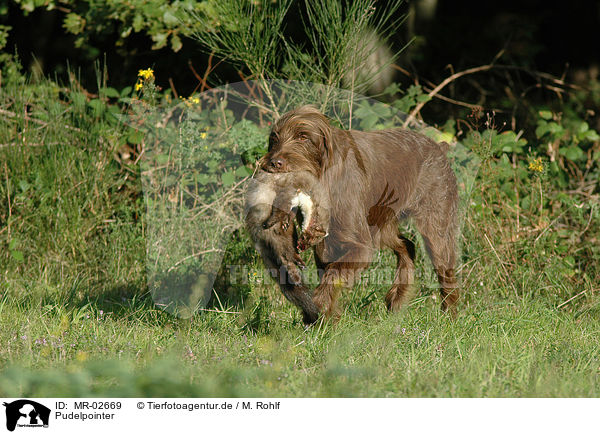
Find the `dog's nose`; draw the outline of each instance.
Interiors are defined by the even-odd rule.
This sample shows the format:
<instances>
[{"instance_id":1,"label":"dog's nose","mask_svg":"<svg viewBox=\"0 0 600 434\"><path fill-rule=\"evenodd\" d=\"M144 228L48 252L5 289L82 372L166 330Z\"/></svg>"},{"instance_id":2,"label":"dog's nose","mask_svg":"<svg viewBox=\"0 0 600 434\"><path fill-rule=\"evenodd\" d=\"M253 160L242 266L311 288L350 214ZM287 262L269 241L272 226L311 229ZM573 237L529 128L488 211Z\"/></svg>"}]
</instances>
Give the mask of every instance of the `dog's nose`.
<instances>
[{"instance_id":1,"label":"dog's nose","mask_svg":"<svg viewBox=\"0 0 600 434\"><path fill-rule=\"evenodd\" d=\"M271 159L269 164L272 170L279 170L283 169L285 163L283 159L281 158L273 158L275 159Z\"/></svg>"}]
</instances>

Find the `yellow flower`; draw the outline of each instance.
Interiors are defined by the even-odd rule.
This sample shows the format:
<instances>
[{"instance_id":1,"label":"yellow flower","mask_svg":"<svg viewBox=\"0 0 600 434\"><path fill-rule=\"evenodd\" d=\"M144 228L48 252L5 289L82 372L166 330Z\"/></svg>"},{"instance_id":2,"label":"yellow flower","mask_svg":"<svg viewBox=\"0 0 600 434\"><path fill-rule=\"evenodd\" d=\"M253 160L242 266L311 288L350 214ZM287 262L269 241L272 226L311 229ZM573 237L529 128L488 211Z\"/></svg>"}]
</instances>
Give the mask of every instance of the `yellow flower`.
<instances>
[{"instance_id":1,"label":"yellow flower","mask_svg":"<svg viewBox=\"0 0 600 434\"><path fill-rule=\"evenodd\" d=\"M200 134L200 136L203 140L204 139L207 137L207 133L204 132Z\"/></svg>"},{"instance_id":2,"label":"yellow flower","mask_svg":"<svg viewBox=\"0 0 600 434\"><path fill-rule=\"evenodd\" d=\"M138 91L143 88L143 86L142 82L138 81L135 86L135 90Z\"/></svg>"},{"instance_id":3,"label":"yellow flower","mask_svg":"<svg viewBox=\"0 0 600 434\"><path fill-rule=\"evenodd\" d=\"M197 105L200 104L200 100L199 97L190 96L187 98L183 98L183 100L186 105L186 106L190 107L195 104Z\"/></svg>"},{"instance_id":4,"label":"yellow flower","mask_svg":"<svg viewBox=\"0 0 600 434\"><path fill-rule=\"evenodd\" d=\"M145 80L148 80L152 78L154 78L154 73L153 69L149 68L145 70L139 70L137 75Z\"/></svg>"},{"instance_id":5,"label":"yellow flower","mask_svg":"<svg viewBox=\"0 0 600 434\"><path fill-rule=\"evenodd\" d=\"M544 168L541 157L538 157L529 163L529 167L528 165L529 170L536 172L543 172Z\"/></svg>"}]
</instances>

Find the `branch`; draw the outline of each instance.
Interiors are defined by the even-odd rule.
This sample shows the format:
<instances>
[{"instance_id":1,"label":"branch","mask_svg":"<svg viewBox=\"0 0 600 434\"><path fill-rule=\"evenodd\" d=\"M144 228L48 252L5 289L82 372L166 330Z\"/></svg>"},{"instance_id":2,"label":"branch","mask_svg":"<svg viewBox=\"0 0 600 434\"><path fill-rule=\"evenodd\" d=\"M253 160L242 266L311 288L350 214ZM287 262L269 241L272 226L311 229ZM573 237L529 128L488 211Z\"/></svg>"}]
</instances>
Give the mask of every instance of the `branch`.
<instances>
[{"instance_id":1,"label":"branch","mask_svg":"<svg viewBox=\"0 0 600 434\"><path fill-rule=\"evenodd\" d=\"M546 88L560 95L566 91L559 86L576 90L583 89L579 86L565 82L564 77L558 78L547 73L529 69L524 67L513 65L496 65L495 62L504 54L502 49L494 58L490 64L472 68L453 74L428 93L429 98L436 97L451 103L471 108L477 106L460 101L453 100L447 97L438 94L443 88L453 81L463 76L479 72L487 71L494 68L500 69L522 71L532 76L549 81L556 86L545 85ZM405 121L403 126L406 127L416 116L428 100L420 103L415 107ZM412 77L411 73L405 69L397 65L392 65L392 67L408 77ZM543 86L538 83L537 87Z\"/></svg>"},{"instance_id":2,"label":"branch","mask_svg":"<svg viewBox=\"0 0 600 434\"><path fill-rule=\"evenodd\" d=\"M453 81L463 76L480 72L486 71L491 69L496 65L491 64L481 66L472 68L453 74L447 78L443 81L430 92L427 94L431 98L435 96L446 86ZM410 122L413 121L422 108L429 100L418 103L417 105L411 112L405 121L402 127L407 127Z\"/></svg>"}]
</instances>

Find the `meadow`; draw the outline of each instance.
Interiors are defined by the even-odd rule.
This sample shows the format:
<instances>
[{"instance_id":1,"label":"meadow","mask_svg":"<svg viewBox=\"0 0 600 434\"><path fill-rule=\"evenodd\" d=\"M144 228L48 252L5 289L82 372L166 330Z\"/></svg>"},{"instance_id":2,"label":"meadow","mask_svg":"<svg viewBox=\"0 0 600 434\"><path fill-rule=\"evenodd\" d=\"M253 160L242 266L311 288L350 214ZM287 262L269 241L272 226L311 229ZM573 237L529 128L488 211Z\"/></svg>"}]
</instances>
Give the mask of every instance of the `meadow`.
<instances>
[{"instance_id":1,"label":"meadow","mask_svg":"<svg viewBox=\"0 0 600 434\"><path fill-rule=\"evenodd\" d=\"M273 281L261 280L233 283L227 280L227 268L221 270L209 303L190 318L179 318L156 306L148 285L146 240L149 234L139 151L143 138L116 115L130 111L135 89L111 89L99 73L98 88L87 92L74 80L66 84L22 73L16 60L3 68L0 95L0 396L155 396L402 397L597 397L600 393L600 334L599 261L598 135L577 113L577 94L563 117L544 107L538 111L537 129L526 142L517 132L501 131L489 122L481 122L459 140L483 158L464 211L460 276L463 294L455 321L440 313L436 290L417 280L418 294L407 309L390 315L384 308L385 286L362 283L342 296L343 313L338 323L323 322L304 330L299 313L285 301ZM238 227L228 238L223 263L242 265L254 272L261 271L261 263L245 231ZM252 155L264 152L263 129L255 128L250 136L258 138L245 149ZM145 82L141 100L170 99ZM453 137L459 133L452 122L438 128ZM558 150L552 160L542 152L548 142ZM423 271L431 266L421 253L416 267ZM389 255L382 253L374 267L392 263ZM234 181L223 178L198 181L230 185ZM420 94L413 94L410 107L416 106ZM236 171L237 180L244 181L245 173ZM423 242L411 234L418 247Z\"/></svg>"}]
</instances>

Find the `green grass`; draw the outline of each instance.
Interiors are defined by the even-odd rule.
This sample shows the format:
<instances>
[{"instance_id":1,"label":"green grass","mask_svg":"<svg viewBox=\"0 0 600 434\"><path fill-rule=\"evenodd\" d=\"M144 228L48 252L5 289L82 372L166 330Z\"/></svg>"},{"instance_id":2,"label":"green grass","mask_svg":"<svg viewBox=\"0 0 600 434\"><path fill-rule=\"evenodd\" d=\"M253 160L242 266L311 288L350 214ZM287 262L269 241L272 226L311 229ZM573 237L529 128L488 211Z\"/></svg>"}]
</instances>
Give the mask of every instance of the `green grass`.
<instances>
[{"instance_id":1,"label":"green grass","mask_svg":"<svg viewBox=\"0 0 600 434\"><path fill-rule=\"evenodd\" d=\"M249 332L244 314L206 312L189 320L177 320L153 309L151 303L141 300L80 302L64 300L4 299L2 306L2 361L4 368L0 377L0 393L6 396L83 395L136 396L272 396L295 397L344 396L385 397L499 397L598 396L598 375L600 367L600 325L593 315L585 314L575 318L572 313L559 312L529 298L517 302L481 299L462 307L460 317L454 323L438 312L436 303L427 297L420 299L404 312L390 316L381 306L380 300L365 313L348 308L337 325L322 325L303 331L296 312L275 298L269 305L261 332ZM39 371L52 373L40 377Z\"/></svg>"},{"instance_id":2,"label":"green grass","mask_svg":"<svg viewBox=\"0 0 600 434\"><path fill-rule=\"evenodd\" d=\"M156 308L147 290L145 270L145 225L138 168L113 159L123 127L109 123L95 111L69 103L68 91L57 109L49 103L58 101L46 85L30 84L24 92L15 87L0 89L3 109L21 114L25 105L45 123L32 123L23 117L3 118L0 128L0 156L0 396L276 396L289 397L358 396L369 397L599 397L600 351L600 301L597 295L598 255L598 207L581 207L577 193L562 193L549 183L544 194L549 197L567 196L553 202L538 216L536 207L520 209L503 196L490 167L482 170L464 226L462 279L464 294L456 322L441 314L433 291L424 287L412 304L396 315L384 311L385 288L362 284L342 295L343 315L337 324L322 323L304 331L299 313L285 301L274 283L230 285L224 275L217 279L216 295L206 310L184 321ZM224 261L258 267L258 259L245 233L235 233ZM64 129L60 125L77 125L78 130ZM421 256L418 268L429 266ZM565 206L567 198L578 206Z\"/></svg>"}]
</instances>

